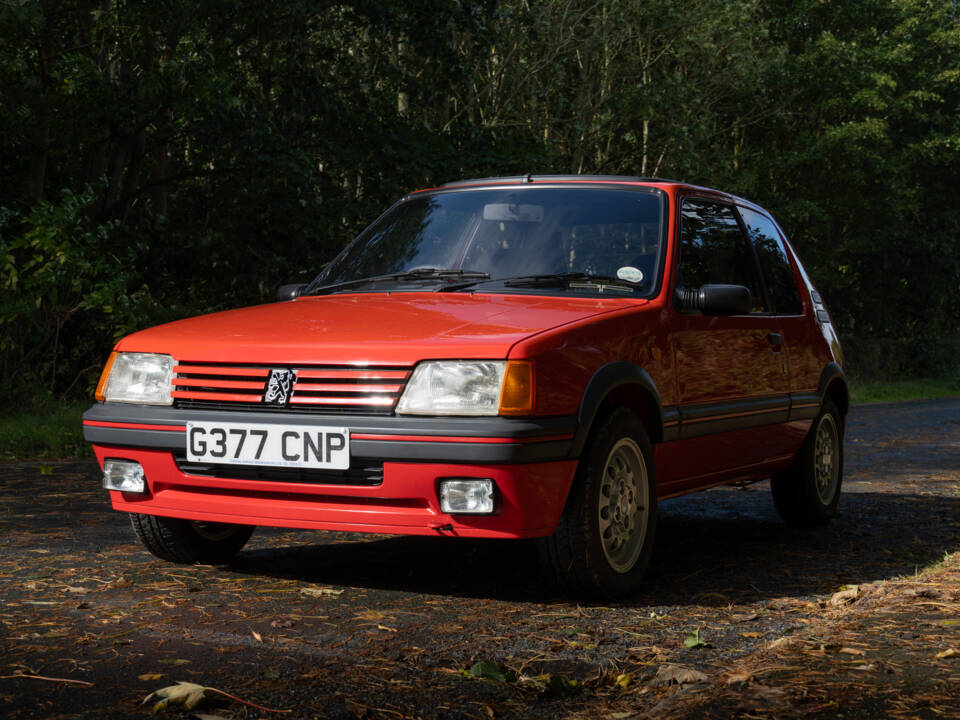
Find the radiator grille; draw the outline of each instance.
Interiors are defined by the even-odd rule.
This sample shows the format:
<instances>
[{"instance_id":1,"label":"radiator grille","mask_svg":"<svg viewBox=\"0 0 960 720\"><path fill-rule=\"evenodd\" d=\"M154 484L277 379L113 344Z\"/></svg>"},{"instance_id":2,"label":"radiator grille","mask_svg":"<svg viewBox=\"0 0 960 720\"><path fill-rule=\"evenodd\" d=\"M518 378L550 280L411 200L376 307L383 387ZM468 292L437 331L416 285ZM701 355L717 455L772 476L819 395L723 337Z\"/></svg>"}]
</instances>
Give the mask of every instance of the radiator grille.
<instances>
[{"instance_id":1,"label":"radiator grille","mask_svg":"<svg viewBox=\"0 0 960 720\"><path fill-rule=\"evenodd\" d=\"M386 415L391 414L410 374L410 368L405 366L327 366L319 365L280 367L276 365L256 364L235 365L226 363L192 362L184 361L174 367L172 396L177 407L185 408L219 410L276 411L303 413ZM293 370L295 378L286 404L268 403L264 399L271 370Z\"/></svg>"}]
</instances>

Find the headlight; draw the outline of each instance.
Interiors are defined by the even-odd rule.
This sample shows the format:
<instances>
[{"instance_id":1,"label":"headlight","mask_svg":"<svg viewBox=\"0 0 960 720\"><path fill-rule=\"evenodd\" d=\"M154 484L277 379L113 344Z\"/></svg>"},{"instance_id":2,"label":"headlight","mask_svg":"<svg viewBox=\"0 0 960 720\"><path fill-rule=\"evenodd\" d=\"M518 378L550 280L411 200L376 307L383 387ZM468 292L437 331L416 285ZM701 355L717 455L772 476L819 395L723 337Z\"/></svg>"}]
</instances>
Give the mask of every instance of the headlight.
<instances>
[{"instance_id":1,"label":"headlight","mask_svg":"<svg viewBox=\"0 0 960 720\"><path fill-rule=\"evenodd\" d=\"M168 405L172 404L171 388L174 360L168 355L145 353L132 353L120 352L111 354L103 373L96 396L99 401Z\"/></svg>"},{"instance_id":2,"label":"headlight","mask_svg":"<svg viewBox=\"0 0 960 720\"><path fill-rule=\"evenodd\" d=\"M494 416L500 414L529 414L532 410L533 395L531 366L529 362L483 361L429 361L417 365L396 407L397 414ZM509 400L506 406L502 400Z\"/></svg>"}]
</instances>

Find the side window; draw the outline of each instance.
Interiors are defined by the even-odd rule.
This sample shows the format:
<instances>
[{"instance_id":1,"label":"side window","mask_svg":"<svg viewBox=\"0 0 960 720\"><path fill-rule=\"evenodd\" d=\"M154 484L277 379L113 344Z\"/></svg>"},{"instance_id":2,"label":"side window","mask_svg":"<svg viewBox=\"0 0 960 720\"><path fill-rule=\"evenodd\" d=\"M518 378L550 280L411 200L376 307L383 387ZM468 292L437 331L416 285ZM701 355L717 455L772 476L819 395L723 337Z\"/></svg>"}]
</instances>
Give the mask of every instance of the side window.
<instances>
[{"instance_id":1,"label":"side window","mask_svg":"<svg viewBox=\"0 0 960 720\"><path fill-rule=\"evenodd\" d=\"M753 312L765 312L764 297L749 244L743 234L732 207L703 199L685 198L681 206L680 247L678 285L688 288L696 288L708 284L730 284L743 285L750 289L753 300Z\"/></svg>"},{"instance_id":2,"label":"side window","mask_svg":"<svg viewBox=\"0 0 960 720\"><path fill-rule=\"evenodd\" d=\"M761 270L766 281L767 287L774 312L781 315L795 315L802 314L802 302L798 291L795 273L789 262L783 242L773 222L763 215L741 207L739 211L756 250Z\"/></svg>"}]
</instances>

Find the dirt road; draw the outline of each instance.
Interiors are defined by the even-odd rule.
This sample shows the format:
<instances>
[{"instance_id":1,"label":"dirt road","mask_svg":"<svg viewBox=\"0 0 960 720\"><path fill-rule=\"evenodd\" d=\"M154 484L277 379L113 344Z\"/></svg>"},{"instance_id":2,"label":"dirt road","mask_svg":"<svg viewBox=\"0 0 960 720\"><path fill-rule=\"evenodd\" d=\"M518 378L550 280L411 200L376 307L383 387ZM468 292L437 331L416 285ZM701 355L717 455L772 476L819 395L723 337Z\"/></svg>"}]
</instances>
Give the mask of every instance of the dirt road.
<instances>
[{"instance_id":1,"label":"dirt road","mask_svg":"<svg viewBox=\"0 0 960 720\"><path fill-rule=\"evenodd\" d=\"M847 429L845 482L840 517L824 529L791 528L778 521L766 482L743 488L723 488L663 503L655 556L644 593L612 606L574 605L544 586L531 544L260 530L230 567L184 567L160 563L137 545L123 515L111 511L94 462L0 463L0 716L12 718L126 718L150 715L150 706L138 705L150 691L184 680L218 688L260 705L292 711L280 716L223 699L203 702L202 712L224 718L475 718L786 717L960 717L960 553L960 510L960 399L853 408Z\"/></svg>"}]
</instances>

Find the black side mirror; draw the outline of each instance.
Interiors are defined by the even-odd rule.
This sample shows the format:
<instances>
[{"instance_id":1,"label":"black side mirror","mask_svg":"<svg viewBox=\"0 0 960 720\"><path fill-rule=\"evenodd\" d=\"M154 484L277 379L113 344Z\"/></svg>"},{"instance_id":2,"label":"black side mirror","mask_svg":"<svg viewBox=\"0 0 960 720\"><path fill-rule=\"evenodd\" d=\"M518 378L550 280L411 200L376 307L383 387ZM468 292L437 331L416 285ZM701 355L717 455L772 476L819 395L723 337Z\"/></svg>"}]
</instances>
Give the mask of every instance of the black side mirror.
<instances>
[{"instance_id":1,"label":"black side mirror","mask_svg":"<svg viewBox=\"0 0 960 720\"><path fill-rule=\"evenodd\" d=\"M286 284L279 287L276 294L277 301L285 301L294 299L300 295L303 290L308 286L304 283L299 283L297 284Z\"/></svg>"},{"instance_id":2,"label":"black side mirror","mask_svg":"<svg viewBox=\"0 0 960 720\"><path fill-rule=\"evenodd\" d=\"M705 315L744 315L750 313L753 305L751 292L747 287L739 285L713 284L703 286L698 289L678 289L676 295L676 303L679 309L690 311L699 311Z\"/></svg>"}]
</instances>

